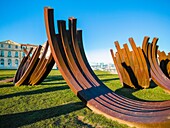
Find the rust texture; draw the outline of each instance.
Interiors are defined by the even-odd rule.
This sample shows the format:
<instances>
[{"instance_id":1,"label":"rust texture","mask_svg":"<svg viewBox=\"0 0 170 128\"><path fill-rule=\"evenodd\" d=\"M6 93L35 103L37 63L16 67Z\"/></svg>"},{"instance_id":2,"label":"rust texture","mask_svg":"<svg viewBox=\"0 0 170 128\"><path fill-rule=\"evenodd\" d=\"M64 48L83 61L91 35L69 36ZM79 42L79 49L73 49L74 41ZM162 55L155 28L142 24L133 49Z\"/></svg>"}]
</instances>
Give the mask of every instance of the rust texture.
<instances>
[{"instance_id":1,"label":"rust texture","mask_svg":"<svg viewBox=\"0 0 170 128\"><path fill-rule=\"evenodd\" d=\"M71 89L82 101L86 103L87 107L88 107L95 112L103 115L109 118L120 122L128 125L143 128L168 128L170 125L170 101L154 102L149 102L132 100L124 97L122 97L116 94L101 82L94 73L91 68L86 57L83 46L82 35L82 30L77 30L76 25L77 20L73 17L69 19L68 29L66 29L66 21L60 20L57 22L58 26L58 33L55 33L54 22L53 9L46 7L44 10L46 30L47 35L52 54L53 57L63 77ZM128 61L129 66L132 60L136 62L131 64L134 65L135 72L145 72L140 69L137 69L136 65L141 61L134 58L139 55L137 54L141 54L141 50L135 48L137 52L131 52L124 58L120 56L118 52L115 55L119 57L114 58L117 62L121 62ZM120 50L124 54L128 51L127 46L125 46L126 50ZM125 72L125 70L119 68L118 73ZM123 75L121 75L121 80L124 81ZM143 70L146 70L144 66L143 65ZM133 40L130 39L132 43L133 46ZM144 76L143 80L147 79ZM141 60L145 58L140 57ZM140 83L144 83L141 80Z\"/></svg>"},{"instance_id":2,"label":"rust texture","mask_svg":"<svg viewBox=\"0 0 170 128\"><path fill-rule=\"evenodd\" d=\"M163 51L159 51L158 49L158 54L159 58L158 56L159 62L159 64L161 69L166 76L170 79L170 53L166 55L167 54Z\"/></svg>"},{"instance_id":3,"label":"rust texture","mask_svg":"<svg viewBox=\"0 0 170 128\"><path fill-rule=\"evenodd\" d=\"M154 38L152 42L153 43L149 43L149 37L145 36L143 41L142 48L142 50L140 47L136 47L136 45L133 39L134 38L129 38L129 41L131 45L132 49L132 51L130 51L127 44L124 44L122 49L120 46L117 40L115 43L115 47L116 45L117 52L114 54L113 50L111 48L111 54L119 76L120 80L124 86L128 86L134 88L140 88L140 87L144 88L148 88L150 85L150 81L153 80L156 85L158 85L163 88L166 92L170 93L170 55L168 52L167 56L164 51L160 52L159 50L158 52L158 47L156 44L158 40L158 38ZM159 57L156 57L158 53Z\"/></svg>"},{"instance_id":4,"label":"rust texture","mask_svg":"<svg viewBox=\"0 0 170 128\"><path fill-rule=\"evenodd\" d=\"M164 73L161 69L159 65L157 57L157 53L159 54L158 50L158 46L156 45L158 40L158 38L153 38L152 43L147 42L149 41L149 37L145 37L145 40L148 40L144 42L142 46L142 48L146 57L148 60L149 72L150 70L151 77L154 82L161 87L166 91L169 93L170 93L170 80Z\"/></svg>"},{"instance_id":5,"label":"rust texture","mask_svg":"<svg viewBox=\"0 0 170 128\"><path fill-rule=\"evenodd\" d=\"M30 49L30 51L24 50L26 54L26 55L21 62L21 63L18 68L14 78L14 82L15 86L26 85L36 85L41 83L47 76L51 70L55 62L53 58L51 52L49 56L47 56L47 53L49 46L48 42L47 42L45 47L44 48L42 53L42 46L37 47L32 56L30 56L32 52L33 49Z\"/></svg>"},{"instance_id":6,"label":"rust texture","mask_svg":"<svg viewBox=\"0 0 170 128\"><path fill-rule=\"evenodd\" d=\"M115 54L115 56L113 51L111 48L111 54L115 65L118 72L119 77L123 86L128 86L134 88L148 88L150 84L149 73L147 65L147 62L143 53L142 49L139 47L137 47L133 39L134 38L129 38L129 41L131 45L132 49L132 51L130 51L128 46L127 44L123 44L123 48L121 48L118 41L115 42L115 44L117 51ZM146 41L145 39L144 42Z\"/></svg>"}]
</instances>

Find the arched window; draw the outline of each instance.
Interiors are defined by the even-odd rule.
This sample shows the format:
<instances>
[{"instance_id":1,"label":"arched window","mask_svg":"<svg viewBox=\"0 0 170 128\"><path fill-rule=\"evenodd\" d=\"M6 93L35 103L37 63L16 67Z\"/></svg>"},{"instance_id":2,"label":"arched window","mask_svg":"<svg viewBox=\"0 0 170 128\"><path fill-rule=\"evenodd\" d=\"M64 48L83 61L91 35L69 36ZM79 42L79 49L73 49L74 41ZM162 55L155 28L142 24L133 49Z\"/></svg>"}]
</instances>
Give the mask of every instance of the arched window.
<instances>
[{"instance_id":1,"label":"arched window","mask_svg":"<svg viewBox=\"0 0 170 128\"><path fill-rule=\"evenodd\" d=\"M16 44L15 48L18 49L18 46Z\"/></svg>"},{"instance_id":2,"label":"arched window","mask_svg":"<svg viewBox=\"0 0 170 128\"><path fill-rule=\"evenodd\" d=\"M3 44L1 44L1 48L3 48Z\"/></svg>"},{"instance_id":3,"label":"arched window","mask_svg":"<svg viewBox=\"0 0 170 128\"><path fill-rule=\"evenodd\" d=\"M15 66L18 66L18 59L16 59L15 62Z\"/></svg>"},{"instance_id":4,"label":"arched window","mask_svg":"<svg viewBox=\"0 0 170 128\"><path fill-rule=\"evenodd\" d=\"M0 52L0 56L3 57L4 57L4 50L1 50Z\"/></svg>"},{"instance_id":5,"label":"arched window","mask_svg":"<svg viewBox=\"0 0 170 128\"><path fill-rule=\"evenodd\" d=\"M18 52L15 52L15 57L18 57Z\"/></svg>"},{"instance_id":6,"label":"arched window","mask_svg":"<svg viewBox=\"0 0 170 128\"><path fill-rule=\"evenodd\" d=\"M11 48L11 44L10 45L9 43L8 48Z\"/></svg>"},{"instance_id":7,"label":"arched window","mask_svg":"<svg viewBox=\"0 0 170 128\"><path fill-rule=\"evenodd\" d=\"M0 62L0 66L4 66L4 59L1 59Z\"/></svg>"},{"instance_id":8,"label":"arched window","mask_svg":"<svg viewBox=\"0 0 170 128\"><path fill-rule=\"evenodd\" d=\"M8 51L8 57L11 57L11 51Z\"/></svg>"},{"instance_id":9,"label":"arched window","mask_svg":"<svg viewBox=\"0 0 170 128\"><path fill-rule=\"evenodd\" d=\"M8 66L12 66L12 62L11 59L8 59Z\"/></svg>"}]
</instances>

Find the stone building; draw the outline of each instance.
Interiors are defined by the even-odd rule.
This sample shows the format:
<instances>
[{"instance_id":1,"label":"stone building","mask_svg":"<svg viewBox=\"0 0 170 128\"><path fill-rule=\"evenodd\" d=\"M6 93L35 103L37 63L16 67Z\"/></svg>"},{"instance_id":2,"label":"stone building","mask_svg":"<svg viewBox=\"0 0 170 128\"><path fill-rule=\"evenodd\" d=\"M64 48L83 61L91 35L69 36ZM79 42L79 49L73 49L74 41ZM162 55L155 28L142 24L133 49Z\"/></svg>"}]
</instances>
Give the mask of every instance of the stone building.
<instances>
[{"instance_id":1,"label":"stone building","mask_svg":"<svg viewBox=\"0 0 170 128\"><path fill-rule=\"evenodd\" d=\"M25 55L25 53L23 51L24 47L28 52L30 48L33 47L34 49L38 46L34 45L26 44L20 44L10 40L8 40L0 42L0 69L17 69L22 59Z\"/></svg>"}]
</instances>

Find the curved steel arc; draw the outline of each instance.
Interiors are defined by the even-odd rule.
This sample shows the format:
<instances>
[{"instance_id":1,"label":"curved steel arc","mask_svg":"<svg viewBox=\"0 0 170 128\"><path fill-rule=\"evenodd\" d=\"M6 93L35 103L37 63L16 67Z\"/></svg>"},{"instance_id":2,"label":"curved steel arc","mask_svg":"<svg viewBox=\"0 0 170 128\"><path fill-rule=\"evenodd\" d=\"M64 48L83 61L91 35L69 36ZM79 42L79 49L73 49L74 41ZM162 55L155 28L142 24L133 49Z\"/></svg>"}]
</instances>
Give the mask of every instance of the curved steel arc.
<instances>
[{"instance_id":1,"label":"curved steel arc","mask_svg":"<svg viewBox=\"0 0 170 128\"><path fill-rule=\"evenodd\" d=\"M25 66L27 67L23 69L25 70L23 74L18 81L14 81L15 85L15 86L19 86L23 84L26 84L27 86L29 79L27 78L29 78L31 74L34 69L36 64L39 60L39 56L41 48L41 46L40 46L37 48L36 49L33 54L31 58L28 66ZM18 70L20 70L19 68Z\"/></svg>"},{"instance_id":2,"label":"curved steel arc","mask_svg":"<svg viewBox=\"0 0 170 128\"><path fill-rule=\"evenodd\" d=\"M86 64L86 66L84 60L85 60L87 60L85 56L84 55L84 59L83 58L82 59L83 55L82 53L84 48L82 48L82 52L80 51L80 47L79 45L81 41L82 43L81 35L82 37L81 33L82 35L82 31L80 30L77 31L76 24L77 19L76 21L76 19L72 17L73 18L69 18L69 31L70 29L69 33L71 36L72 46L73 50L72 48L73 53L75 50L75 54L77 58L79 65L81 65L82 68L84 72L90 81L94 84L98 86L100 84L97 82L98 78L93 76L95 75L93 74L92 73L91 75L90 70L92 71L91 67L89 66L91 65Z\"/></svg>"},{"instance_id":3,"label":"curved steel arc","mask_svg":"<svg viewBox=\"0 0 170 128\"><path fill-rule=\"evenodd\" d=\"M64 25L62 25L62 22L58 24L60 29L59 34L56 35L54 29L54 24L53 9L49 8L45 8L44 14L45 16L45 20L46 28L48 39L52 53L54 59L58 66L61 73L68 84L75 94L81 99L86 102L88 107L94 111L104 115L109 118L114 119L123 123L127 123L132 126L145 127L165 127L170 125L170 120L166 118L169 116L170 110L170 106L169 101L161 102L145 102L135 101L121 97L117 95L105 86L100 80L95 78L95 73L93 78L90 80L86 79L90 76L93 76L93 71L90 71L91 69L87 67L86 71L78 65L81 65L80 61L84 62L84 66L89 66L88 62L86 59L84 51L82 53L82 44L76 43L79 44L80 53L76 53L75 49L72 44L76 42L72 38L78 37L77 38L77 43L81 37L79 37L77 31L77 36L73 35L70 36L67 32ZM121 99L120 102L117 102L118 97L124 99L121 105ZM135 104L137 107L137 104L141 104L141 107L135 109ZM80 58L84 58L81 61ZM79 77L75 75L81 75ZM98 83L95 85L96 81ZM125 101L129 101L130 102L125 102ZM134 103L134 106L131 104ZM84 56L81 55L84 54ZM83 71L83 73L80 72Z\"/></svg>"},{"instance_id":4,"label":"curved steel arc","mask_svg":"<svg viewBox=\"0 0 170 128\"><path fill-rule=\"evenodd\" d=\"M83 31L79 30L77 32L77 38L79 41L78 42L77 44L80 46L75 50L75 52L80 51L82 51L80 53L82 54L79 56L84 55L85 55L83 47L82 39L79 40L80 37L81 38L82 38L82 34L81 34L82 32ZM144 105L145 106L147 105L145 104L150 104L155 105L149 102L144 102L146 103L142 102L144 103L140 106ZM97 83L98 81L98 84L100 84L100 86L104 84L98 79ZM127 100L127 102L131 102L133 100L128 101L126 98L123 100ZM134 101L133 104L134 104L138 103L138 101ZM118 99L117 100L123 97L119 97L117 94L116 96L118 96ZM83 60L81 64L86 63L84 62L83 62L85 59ZM166 103L164 102L158 102L161 103ZM81 33L79 34L78 34L80 31ZM160 105L159 103L158 107ZM89 71L90 72L91 74L91 71ZM94 76L95 74L92 75ZM85 60L87 61L87 59ZM138 105L140 104L136 104ZM79 61L79 58L78 59ZM83 69L84 71L84 68ZM93 73L95 72L92 72ZM141 102L140 103L141 105Z\"/></svg>"},{"instance_id":5,"label":"curved steel arc","mask_svg":"<svg viewBox=\"0 0 170 128\"><path fill-rule=\"evenodd\" d=\"M139 85L142 86L143 86L143 84L145 77L145 73L143 71L143 66L141 61L140 56L138 52L137 48L133 39L134 38L129 38L129 41L133 50L134 54L137 64L136 66L135 64L135 69L137 70L137 74L140 74L138 76L140 77L136 79L138 79L138 81ZM144 75L141 75L142 74Z\"/></svg>"},{"instance_id":6,"label":"curved steel arc","mask_svg":"<svg viewBox=\"0 0 170 128\"><path fill-rule=\"evenodd\" d=\"M153 103L153 104L151 103L153 102L142 102L142 105L140 101L138 105L138 101L133 101L135 102L132 102L131 106L133 103L133 105L137 104L139 107L139 105L143 106L141 105L148 106L145 104L149 104L152 105L150 104L154 105L157 105ZM118 96L118 97L117 101L118 100L122 98L124 100L122 101L121 101L122 103L125 99L125 101L127 101L128 103L134 100L129 100L125 98L120 97L121 96L115 95L113 96ZM101 83L100 86L104 84L100 81L100 80L97 82ZM81 43L78 44L83 45L82 41ZM159 102L160 103L166 103L164 102ZM83 51L82 49L81 51ZM81 47L81 46L80 45L80 47ZM104 85L104 86L105 86L106 85ZM168 102L169 102L169 101L168 100ZM164 105L165 105L166 104L164 104ZM159 106L159 105L158 104L158 106ZM136 105L136 107L137 107L137 106ZM152 107L153 107L154 106L152 106ZM158 102L157 102L157 103L158 103Z\"/></svg>"},{"instance_id":7,"label":"curved steel arc","mask_svg":"<svg viewBox=\"0 0 170 128\"><path fill-rule=\"evenodd\" d=\"M28 56L31 54L32 49L29 51L26 57L24 57L18 69L14 80L15 86L19 86L23 84L26 85L35 85L41 83L47 76L53 67L53 66L55 62L51 54L50 55L49 57L46 56L48 51L49 46L48 41L47 42L44 49L42 53L41 54L42 47L40 46L37 48L36 49L31 57Z\"/></svg>"},{"instance_id":8,"label":"curved steel arc","mask_svg":"<svg viewBox=\"0 0 170 128\"><path fill-rule=\"evenodd\" d=\"M79 82L81 80L80 78ZM93 91L92 93L94 93ZM68 48L68 47L67 46L67 48ZM78 50L78 49L77 48L77 50ZM101 94L101 91L100 92Z\"/></svg>"},{"instance_id":9,"label":"curved steel arc","mask_svg":"<svg viewBox=\"0 0 170 128\"><path fill-rule=\"evenodd\" d=\"M30 79L30 84L33 85L37 85L41 83L48 75L52 69L55 63L54 59L53 58L51 52L49 56L47 56L48 51L49 47L49 45L48 41L47 41L43 52L40 60L39 61L39 62L36 67L33 73L32 72L32 77Z\"/></svg>"},{"instance_id":10,"label":"curved steel arc","mask_svg":"<svg viewBox=\"0 0 170 128\"><path fill-rule=\"evenodd\" d=\"M147 42L149 41L142 42L144 43L142 49L143 47L143 51L146 51L143 53L148 53L144 55L148 58L149 62L151 77L154 82L161 87L166 91L169 93L170 93L170 81L165 75L160 68L157 61L157 50L158 46L157 48L156 44L158 40L157 38L154 38L151 44L149 43ZM146 36L145 38L147 38Z\"/></svg>"},{"instance_id":11,"label":"curved steel arc","mask_svg":"<svg viewBox=\"0 0 170 128\"><path fill-rule=\"evenodd\" d=\"M57 42L61 42L61 38L59 34L56 35L55 33L54 24L53 9L47 8L44 9L45 21L47 35L51 50L53 57L62 75L66 81L69 85L71 84L76 85L70 87L75 94L77 95L78 92L82 90L82 89L73 76L73 74L70 69L67 62L66 57L64 57L65 53L59 50L63 47ZM69 81L70 78L73 81Z\"/></svg>"},{"instance_id":12,"label":"curved steel arc","mask_svg":"<svg viewBox=\"0 0 170 128\"><path fill-rule=\"evenodd\" d=\"M39 67L37 69L33 71L29 81L30 84L32 84L32 83L35 79L38 74L40 73L41 67L44 63L45 59L46 61L45 57L47 53L48 47L48 43L46 42L45 46L43 50L44 50L40 57L39 56L40 59L36 66L37 67Z\"/></svg>"},{"instance_id":13,"label":"curved steel arc","mask_svg":"<svg viewBox=\"0 0 170 128\"><path fill-rule=\"evenodd\" d=\"M151 102L143 102L141 103L140 101L136 101L130 100L126 98L120 97L122 96L117 95L114 93L112 94L118 98L116 100L122 99L121 102L127 101L125 102L127 103L131 103L131 106L133 104L134 105L138 105L135 107L141 107L139 106L143 107L141 106L149 107L151 105L156 105L153 107L158 106L166 106L166 105L169 106L170 104L169 105L167 104L170 103L170 101L166 102L156 102L157 103ZM82 45L79 47L84 47L82 46L83 44L81 40L81 44L79 41L79 45ZM98 83L100 83L100 85L104 85L103 84L99 79ZM83 51L82 49L81 52ZM81 53L84 54L86 53ZM159 105L157 104L159 103ZM160 105L161 104L163 105Z\"/></svg>"},{"instance_id":14,"label":"curved steel arc","mask_svg":"<svg viewBox=\"0 0 170 128\"><path fill-rule=\"evenodd\" d=\"M167 78L160 68L157 61L157 49L158 49L156 45L156 44L158 40L157 38L154 38L152 44L152 59L154 66L156 70L159 74L160 77L161 75L161 77L167 84L167 86L168 84L170 88L170 79Z\"/></svg>"},{"instance_id":15,"label":"curved steel arc","mask_svg":"<svg viewBox=\"0 0 170 128\"><path fill-rule=\"evenodd\" d=\"M110 49L110 50L112 57L113 60L118 74L120 79L121 83L123 83L123 81L120 69L119 70L118 64L116 60L116 58L112 49Z\"/></svg>"},{"instance_id":16,"label":"curved steel arc","mask_svg":"<svg viewBox=\"0 0 170 128\"><path fill-rule=\"evenodd\" d=\"M126 67L128 66L126 63L127 57L128 56L124 56L125 54L124 55L125 50L123 49L121 49L121 48L118 41L116 41L114 42L117 49L116 58L118 66L122 75L123 83L121 83L125 86L129 86L135 88L137 88L132 84L129 73L128 72L125 68L124 66L123 68L123 64L126 64Z\"/></svg>"},{"instance_id":17,"label":"curved steel arc","mask_svg":"<svg viewBox=\"0 0 170 128\"><path fill-rule=\"evenodd\" d=\"M23 67L26 63L29 58L30 60L30 57L29 57L33 49L32 47L27 54L26 53L26 57L25 55L21 62L18 68L19 70L18 69L14 77L14 83L18 81L19 80L21 75L24 75L22 73Z\"/></svg>"},{"instance_id":18,"label":"curved steel arc","mask_svg":"<svg viewBox=\"0 0 170 128\"><path fill-rule=\"evenodd\" d=\"M117 49L117 53L115 55L115 59L112 52L112 56L113 60L119 71L121 75L118 76L122 78L122 81L121 81L125 86L129 86L133 88L148 88L150 85L149 73L148 71L147 62L145 58L142 50L140 47L136 47L135 43L133 39L134 38L129 38L129 41L131 45L133 50L131 52L129 49L127 44L125 44L124 43L123 48L121 48L118 41L115 42L115 45ZM147 38L145 38L144 41L145 43L147 40Z\"/></svg>"},{"instance_id":19,"label":"curved steel arc","mask_svg":"<svg viewBox=\"0 0 170 128\"><path fill-rule=\"evenodd\" d=\"M168 54L166 55L167 54L163 51L158 51L159 58L158 56L159 61L159 65L164 74L170 79L170 66L169 68L170 64L170 58L168 58Z\"/></svg>"}]
</instances>

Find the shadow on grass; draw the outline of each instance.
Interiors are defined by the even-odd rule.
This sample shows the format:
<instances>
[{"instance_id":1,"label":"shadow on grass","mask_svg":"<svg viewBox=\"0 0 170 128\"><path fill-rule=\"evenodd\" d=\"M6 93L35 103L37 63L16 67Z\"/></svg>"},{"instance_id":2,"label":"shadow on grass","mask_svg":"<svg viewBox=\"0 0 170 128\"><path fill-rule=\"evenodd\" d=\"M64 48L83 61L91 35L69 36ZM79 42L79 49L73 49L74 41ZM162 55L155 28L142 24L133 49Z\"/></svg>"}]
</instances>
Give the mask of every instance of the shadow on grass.
<instances>
[{"instance_id":1,"label":"shadow on grass","mask_svg":"<svg viewBox=\"0 0 170 128\"><path fill-rule=\"evenodd\" d=\"M65 82L57 82L55 80L54 83L50 83L53 82L53 81L50 82L42 82L41 85L53 85L64 84L68 84Z\"/></svg>"},{"instance_id":2,"label":"shadow on grass","mask_svg":"<svg viewBox=\"0 0 170 128\"><path fill-rule=\"evenodd\" d=\"M2 86L0 82L0 84L0 88L9 87L13 87L15 85L13 84L3 84L2 82Z\"/></svg>"},{"instance_id":3,"label":"shadow on grass","mask_svg":"<svg viewBox=\"0 0 170 128\"><path fill-rule=\"evenodd\" d=\"M146 101L141 99L140 99L134 96L133 93L134 92L139 91L131 88L125 87L123 87L118 89L114 92L117 94L131 99L141 101Z\"/></svg>"},{"instance_id":4,"label":"shadow on grass","mask_svg":"<svg viewBox=\"0 0 170 128\"><path fill-rule=\"evenodd\" d=\"M43 120L67 114L77 110L79 110L85 107L85 106L86 105L81 102L77 102L75 103L71 103L58 106L50 108L49 108L38 110L31 111L18 113L13 114L1 115L0 118L0 127L5 128L13 128L20 127L26 125L27 125Z\"/></svg>"},{"instance_id":5,"label":"shadow on grass","mask_svg":"<svg viewBox=\"0 0 170 128\"><path fill-rule=\"evenodd\" d=\"M45 88L37 90L22 92L21 92L10 94L5 95L1 96L0 95L0 99L10 98L18 96L21 96L30 95L42 93L51 92L58 90L62 90L69 89L69 87L65 85L66 86L59 86L55 87Z\"/></svg>"},{"instance_id":6,"label":"shadow on grass","mask_svg":"<svg viewBox=\"0 0 170 128\"><path fill-rule=\"evenodd\" d=\"M55 76L48 76L44 81L44 82L55 81L53 80L57 81L55 80L61 81L59 80L64 80L62 76L61 75L57 75Z\"/></svg>"},{"instance_id":7,"label":"shadow on grass","mask_svg":"<svg viewBox=\"0 0 170 128\"><path fill-rule=\"evenodd\" d=\"M158 86L152 79L150 82L150 87L148 88L154 88Z\"/></svg>"},{"instance_id":8,"label":"shadow on grass","mask_svg":"<svg viewBox=\"0 0 170 128\"><path fill-rule=\"evenodd\" d=\"M66 119L63 120L59 118L55 123L54 122L55 127L59 128L57 127L62 128L96 128L94 127L93 126L89 124L84 122L81 116L73 116L69 117L69 115L65 115L64 118Z\"/></svg>"},{"instance_id":9,"label":"shadow on grass","mask_svg":"<svg viewBox=\"0 0 170 128\"><path fill-rule=\"evenodd\" d=\"M119 78L110 78L108 79L101 79L102 82L106 82L114 80L119 80Z\"/></svg>"},{"instance_id":10,"label":"shadow on grass","mask_svg":"<svg viewBox=\"0 0 170 128\"><path fill-rule=\"evenodd\" d=\"M150 102L163 102L158 100L158 101L149 100L145 100L138 98L137 97L133 95L133 92L139 91L139 89L135 89L137 90L131 88L123 87L121 88L116 90L115 93L122 96L135 100L148 102L152 101ZM165 99L165 101L166 101L166 100Z\"/></svg>"}]
</instances>

